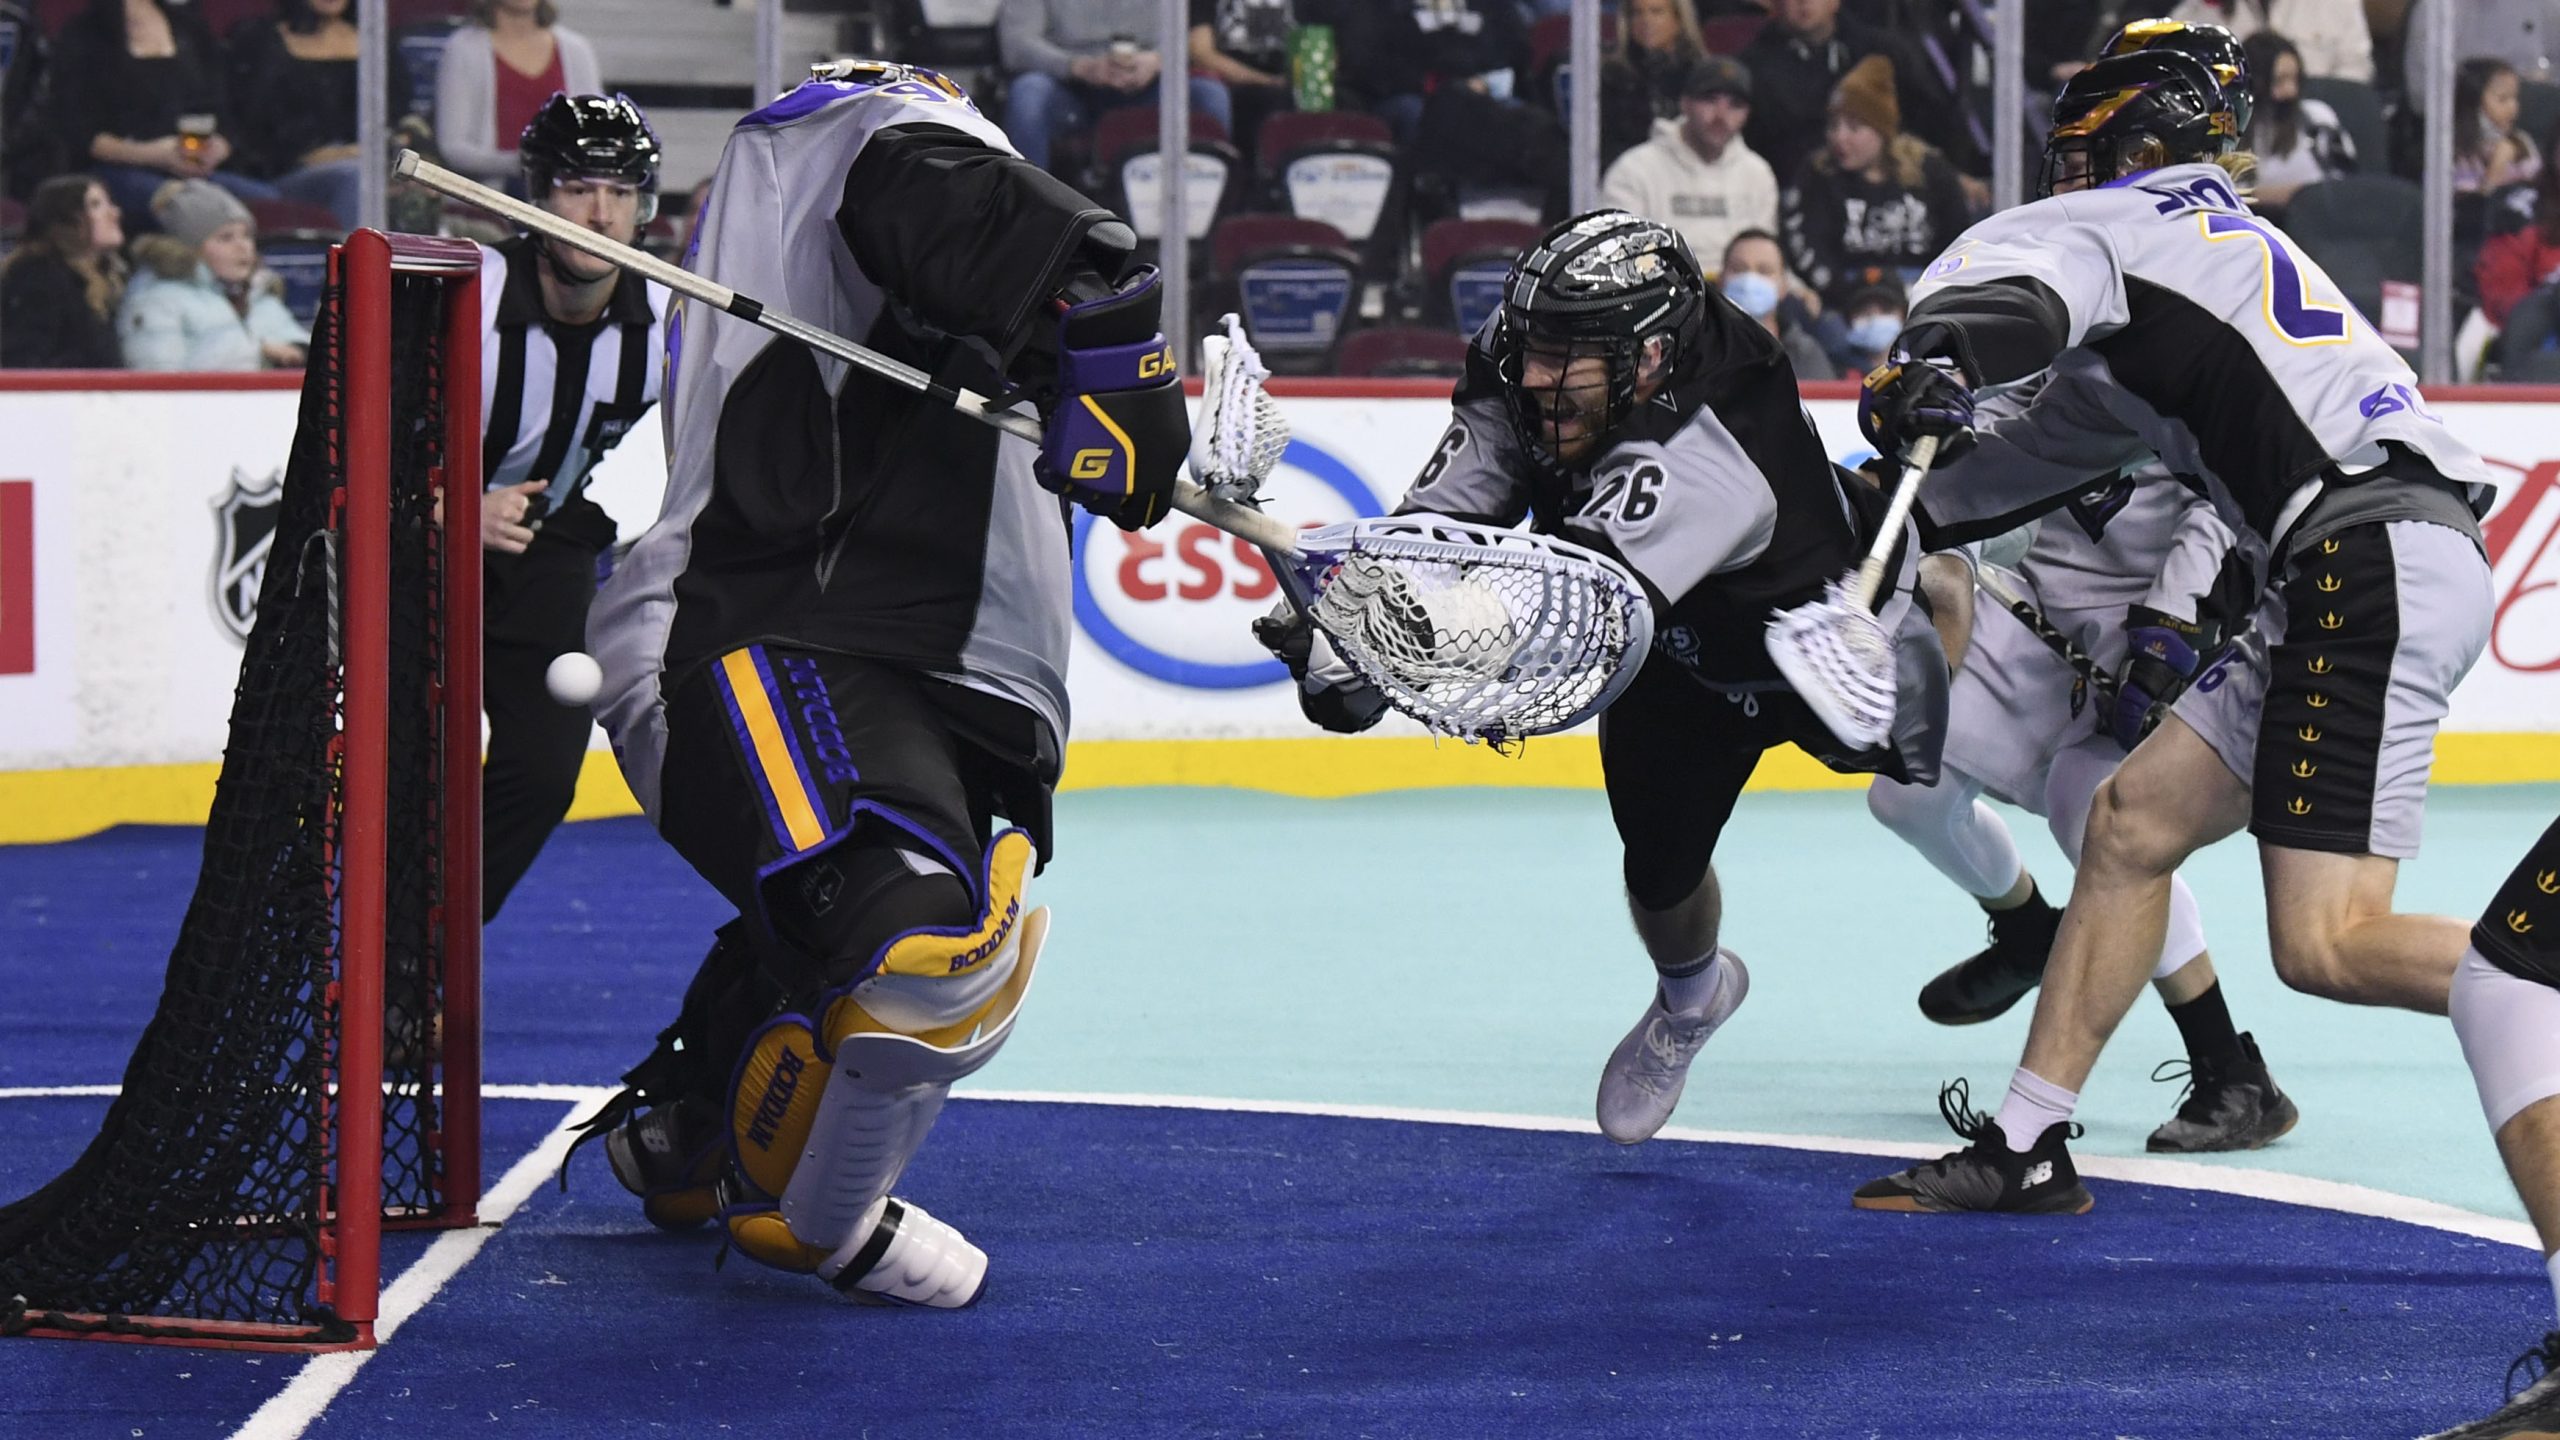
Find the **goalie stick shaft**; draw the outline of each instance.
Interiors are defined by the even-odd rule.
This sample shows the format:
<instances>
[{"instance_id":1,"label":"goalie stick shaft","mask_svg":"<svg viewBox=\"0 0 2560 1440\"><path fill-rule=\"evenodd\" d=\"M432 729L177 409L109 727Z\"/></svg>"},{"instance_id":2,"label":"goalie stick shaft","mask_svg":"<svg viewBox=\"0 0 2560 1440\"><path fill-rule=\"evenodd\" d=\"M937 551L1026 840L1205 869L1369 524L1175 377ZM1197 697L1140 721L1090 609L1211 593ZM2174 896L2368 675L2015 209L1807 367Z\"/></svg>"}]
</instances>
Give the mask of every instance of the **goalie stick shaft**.
<instances>
[{"instance_id":1,"label":"goalie stick shaft","mask_svg":"<svg viewBox=\"0 0 2560 1440\"><path fill-rule=\"evenodd\" d=\"M766 306L751 297L586 228L403 150L393 163L394 174L480 208L666 287L669 291L761 327L883 379L931 397L973 419L1037 445L1043 440L1041 424L1029 415L996 408L988 396L937 381L926 372ZM1192 481L1176 478L1172 496L1174 508L1254 544L1289 555L1297 555L1297 530L1276 518L1209 494Z\"/></svg>"}]
</instances>

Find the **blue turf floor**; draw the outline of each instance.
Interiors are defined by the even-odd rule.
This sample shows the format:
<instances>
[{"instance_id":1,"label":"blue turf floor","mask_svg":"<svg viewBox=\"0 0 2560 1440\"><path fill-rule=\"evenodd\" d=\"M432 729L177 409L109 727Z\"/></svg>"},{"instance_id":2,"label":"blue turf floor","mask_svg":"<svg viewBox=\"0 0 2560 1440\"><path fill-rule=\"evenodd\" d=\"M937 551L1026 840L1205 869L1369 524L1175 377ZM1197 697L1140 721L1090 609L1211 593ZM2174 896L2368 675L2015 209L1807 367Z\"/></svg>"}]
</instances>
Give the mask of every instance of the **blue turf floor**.
<instances>
[{"instance_id":1,"label":"blue turf floor","mask_svg":"<svg viewBox=\"0 0 2560 1440\"><path fill-rule=\"evenodd\" d=\"M590 1154L564 1196L548 1187L359 1376L312 1433L515 1436L794 1430L855 1434L2411 1435L2487 1409L2506 1359L2550 1323L2550 1293L2530 1252L2429 1229L2215 1193L2098 1181L2099 1210L2082 1220L1984 1222L1854 1214L1845 1191L1896 1162L1804 1150L1666 1142L1622 1152L1587 1134L1128 1106L957 1102L903 1188L996 1257L987 1305L959 1317L859 1310L737 1258L715 1273L710 1239L649 1232ZM1065 855L1036 889L1059 928L1019 1036L984 1078L1010 1091L1120 1092L1585 1117L1599 1062L1643 1001L1643 966L1616 912L1607 823L1595 796L1456 793L1317 803L1211 791L1065 796ZM1917 981L1978 943L1977 920L1842 796L1747 797L1724 862L1733 943L1754 961L1754 997L1699 1064L1682 1125L1934 1143L1936 1080L1964 1072L1995 1094L2024 1021L1941 1032L1909 1009ZM2245 1162L2514 1215L2444 1022L2307 1002L2267 978L2250 857L2224 846L2193 868L2236 1011L2304 1105L2303 1129ZM490 1075L496 1083L606 1084L664 1019L719 911L698 883L636 822L568 828L490 935ZM0 857L0 1088L110 1083L149 1008L193 874L196 831L130 830ZM295 1368L292 1359L44 1342L0 1342L0 1436L226 1435ZM2474 910L2557 805L2560 790L2440 791L2404 904ZM2142 1076L2175 1042L2146 1005L2088 1089L2086 1154L2133 1153L2174 1097ZM28 1189L77 1151L103 1100L0 1098L0 1193ZM498 1100L489 1108L493 1177L566 1116L558 1101Z\"/></svg>"}]
</instances>

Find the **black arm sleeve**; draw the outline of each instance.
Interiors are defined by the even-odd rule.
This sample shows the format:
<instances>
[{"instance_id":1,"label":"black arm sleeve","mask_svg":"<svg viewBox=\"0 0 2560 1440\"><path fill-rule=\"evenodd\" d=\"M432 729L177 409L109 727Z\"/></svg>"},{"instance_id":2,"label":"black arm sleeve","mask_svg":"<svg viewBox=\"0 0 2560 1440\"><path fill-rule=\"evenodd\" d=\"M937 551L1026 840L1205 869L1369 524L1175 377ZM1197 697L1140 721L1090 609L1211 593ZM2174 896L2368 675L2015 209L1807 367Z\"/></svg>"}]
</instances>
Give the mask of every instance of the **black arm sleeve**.
<instances>
[{"instance_id":1,"label":"black arm sleeve","mask_svg":"<svg viewBox=\"0 0 2560 1440\"><path fill-rule=\"evenodd\" d=\"M1136 242L1133 232L1106 209L1020 157L991 148L965 132L933 125L894 126L871 136L849 169L836 222L862 271L927 323L952 334L982 339L1009 363L1029 338L1040 307L1082 271L1116 280Z\"/></svg>"},{"instance_id":2,"label":"black arm sleeve","mask_svg":"<svg viewBox=\"0 0 2560 1440\"><path fill-rule=\"evenodd\" d=\"M2061 297L2040 281L2024 277L2004 277L1973 285L1950 287L1929 296L1911 311L1898 344L1916 359L1951 358L1959 364L1971 384L1978 387L2013 382L2046 369L2069 342L2069 313Z\"/></svg>"}]
</instances>

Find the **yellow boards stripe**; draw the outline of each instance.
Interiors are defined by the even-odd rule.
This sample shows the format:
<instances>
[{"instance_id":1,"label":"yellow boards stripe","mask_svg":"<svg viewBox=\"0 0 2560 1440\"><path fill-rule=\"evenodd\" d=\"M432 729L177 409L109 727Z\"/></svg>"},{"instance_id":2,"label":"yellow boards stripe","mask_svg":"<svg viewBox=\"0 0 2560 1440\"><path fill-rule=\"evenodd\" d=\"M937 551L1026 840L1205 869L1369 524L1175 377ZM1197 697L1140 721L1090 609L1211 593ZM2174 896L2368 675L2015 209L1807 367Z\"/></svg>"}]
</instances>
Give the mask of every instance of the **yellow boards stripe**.
<instances>
[{"instance_id":1,"label":"yellow boards stripe","mask_svg":"<svg viewBox=\"0 0 2560 1440\"><path fill-rule=\"evenodd\" d=\"M781 722L748 650L740 649L723 656L721 664L744 721L758 767L774 797L795 849L807 850L825 839L825 828L819 818L815 801L803 784L783 737Z\"/></svg>"}]
</instances>

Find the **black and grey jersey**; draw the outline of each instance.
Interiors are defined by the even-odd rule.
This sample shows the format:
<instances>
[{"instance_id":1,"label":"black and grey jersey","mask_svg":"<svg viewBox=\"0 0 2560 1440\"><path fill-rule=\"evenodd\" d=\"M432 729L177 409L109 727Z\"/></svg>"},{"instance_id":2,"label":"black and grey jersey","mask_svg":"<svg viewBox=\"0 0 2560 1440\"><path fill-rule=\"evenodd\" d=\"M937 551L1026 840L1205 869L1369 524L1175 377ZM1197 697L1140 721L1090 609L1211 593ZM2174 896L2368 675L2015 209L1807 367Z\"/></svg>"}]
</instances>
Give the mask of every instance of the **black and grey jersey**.
<instances>
[{"instance_id":1,"label":"black and grey jersey","mask_svg":"<svg viewBox=\"0 0 2560 1440\"><path fill-rule=\"evenodd\" d=\"M2362 477L2420 476L2451 484L2372 485L2374 501L2405 491L2415 514L2484 512L2494 484L2490 471L2423 403L2412 371L2293 240L2240 202L2219 166L2189 163L2141 173L2099 189L2054 196L1997 214L1972 227L1928 267L1916 288L1903 343L1916 354L1953 356L1979 387L2013 383L2052 369L2054 379L2020 417L1991 425L1994 442L1931 480L1918 509L1939 544L1995 534L2093 482L2155 455L2175 474L2194 478L2254 559L2284 533L2322 491L2356 487Z\"/></svg>"},{"instance_id":2,"label":"black and grey jersey","mask_svg":"<svg viewBox=\"0 0 2560 1440\"><path fill-rule=\"evenodd\" d=\"M1621 426L1598 459L1565 473L1522 453L1486 339L1479 335L1456 395L1452 425L1398 510L1440 513L1506 526L1529 520L1537 529L1615 554L1636 573L1656 603L1656 649L1714 688L1738 692L1784 687L1765 646L1765 627L1772 612L1806 603L1858 563L1885 507L1873 488L1831 464L1801 403L1794 373L1765 331L1710 320L1713 359L1674 381Z\"/></svg>"},{"instance_id":3,"label":"black and grey jersey","mask_svg":"<svg viewBox=\"0 0 2560 1440\"><path fill-rule=\"evenodd\" d=\"M483 478L489 488L542 479L551 483L532 500L531 515L545 520L544 533L600 549L614 540L611 521L582 495L594 466L659 402L669 296L663 287L629 276L619 281L602 317L574 327L550 319L543 306L535 239L527 234L481 250Z\"/></svg>"},{"instance_id":4,"label":"black and grey jersey","mask_svg":"<svg viewBox=\"0 0 2560 1440\"><path fill-rule=\"evenodd\" d=\"M641 801L655 812L666 687L707 662L748 643L775 643L883 661L1028 707L1063 741L1071 616L1068 515L1033 479L1034 446L743 320L687 299L670 322L665 412L670 475L661 514L604 588L588 632L607 679L598 709ZM772 308L984 394L1005 392L1007 366L1039 359L1034 330L1107 211L1020 159L999 129L963 98L918 80L879 85L812 80L740 122L727 142L697 219L687 266Z\"/></svg>"}]
</instances>

